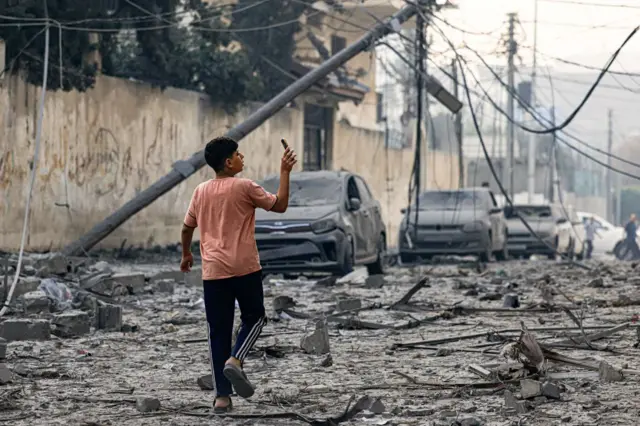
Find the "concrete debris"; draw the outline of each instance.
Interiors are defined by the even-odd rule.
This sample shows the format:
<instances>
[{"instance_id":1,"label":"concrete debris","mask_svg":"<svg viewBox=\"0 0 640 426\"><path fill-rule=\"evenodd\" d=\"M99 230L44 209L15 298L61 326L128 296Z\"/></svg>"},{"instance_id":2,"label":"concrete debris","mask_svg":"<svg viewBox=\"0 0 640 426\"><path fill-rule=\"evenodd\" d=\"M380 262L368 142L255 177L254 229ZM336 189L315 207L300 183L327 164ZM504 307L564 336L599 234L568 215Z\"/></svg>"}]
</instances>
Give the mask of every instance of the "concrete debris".
<instances>
[{"instance_id":1,"label":"concrete debris","mask_svg":"<svg viewBox=\"0 0 640 426\"><path fill-rule=\"evenodd\" d=\"M336 305L337 312L338 311L348 311L352 310L359 309L362 307L362 303L360 299L345 299L343 300L339 300Z\"/></svg>"},{"instance_id":2,"label":"concrete debris","mask_svg":"<svg viewBox=\"0 0 640 426\"><path fill-rule=\"evenodd\" d=\"M272 302L273 310L278 313L284 310L288 309L292 309L296 304L295 300L289 296L276 296Z\"/></svg>"},{"instance_id":3,"label":"concrete debris","mask_svg":"<svg viewBox=\"0 0 640 426\"><path fill-rule=\"evenodd\" d=\"M184 275L184 283L187 287L202 288L203 283L202 278L202 270L198 268L194 268L189 272Z\"/></svg>"},{"instance_id":4,"label":"concrete debris","mask_svg":"<svg viewBox=\"0 0 640 426\"><path fill-rule=\"evenodd\" d=\"M103 304L98 306L97 310L95 314L94 325L96 329L112 331L120 331L122 327L122 307L117 305L107 304Z\"/></svg>"},{"instance_id":5,"label":"concrete debris","mask_svg":"<svg viewBox=\"0 0 640 426\"><path fill-rule=\"evenodd\" d=\"M81 287L86 290L89 290L96 293L108 296L112 296L116 290L115 283L109 279L113 275L111 273L98 272L91 275L87 276L81 278L80 283Z\"/></svg>"},{"instance_id":6,"label":"concrete debris","mask_svg":"<svg viewBox=\"0 0 640 426\"><path fill-rule=\"evenodd\" d=\"M130 294L137 295L143 294L146 284L146 280L144 274L117 274L108 278L107 281L111 289L118 288L126 288Z\"/></svg>"},{"instance_id":7,"label":"concrete debris","mask_svg":"<svg viewBox=\"0 0 640 426\"><path fill-rule=\"evenodd\" d=\"M197 383L201 390L205 390L206 391L210 390L214 390L214 386L212 376L211 374L207 374L209 375L205 375L198 377L197 382Z\"/></svg>"},{"instance_id":8,"label":"concrete debris","mask_svg":"<svg viewBox=\"0 0 640 426\"><path fill-rule=\"evenodd\" d=\"M543 383L542 388L542 395L543 395L549 398L557 400L561 399L561 391L559 387L555 384L551 382L547 381Z\"/></svg>"},{"instance_id":9,"label":"concrete debris","mask_svg":"<svg viewBox=\"0 0 640 426\"><path fill-rule=\"evenodd\" d=\"M60 253L52 253L43 256L39 259L36 262L35 268L38 269L38 273L42 276L52 275L64 275L72 271L72 265L66 257Z\"/></svg>"},{"instance_id":10,"label":"concrete debris","mask_svg":"<svg viewBox=\"0 0 640 426\"><path fill-rule=\"evenodd\" d=\"M40 290L36 290L24 294L19 298L22 302L25 312L29 314L36 314L44 312L49 312L50 308L50 303L49 299L44 291Z\"/></svg>"},{"instance_id":11,"label":"concrete debris","mask_svg":"<svg viewBox=\"0 0 640 426\"><path fill-rule=\"evenodd\" d=\"M503 296L499 293L489 292L491 293L482 294L484 295L480 296L478 300L483 301L494 301L501 300Z\"/></svg>"},{"instance_id":12,"label":"concrete debris","mask_svg":"<svg viewBox=\"0 0 640 426\"><path fill-rule=\"evenodd\" d=\"M382 414L386 411L386 407L385 406L380 398L376 398L371 404L368 408L368 412L369 411L375 414Z\"/></svg>"},{"instance_id":13,"label":"concrete debris","mask_svg":"<svg viewBox=\"0 0 640 426\"><path fill-rule=\"evenodd\" d=\"M529 379L525 379L520 381L521 391L520 389L521 399L531 399L538 396L542 395L542 384L537 381Z\"/></svg>"},{"instance_id":14,"label":"concrete debris","mask_svg":"<svg viewBox=\"0 0 640 426\"><path fill-rule=\"evenodd\" d=\"M92 265L92 269L99 272L112 274L114 272L111 266L108 262L104 261L99 261Z\"/></svg>"},{"instance_id":15,"label":"concrete debris","mask_svg":"<svg viewBox=\"0 0 640 426\"><path fill-rule=\"evenodd\" d=\"M323 278L316 281L316 286L321 287L331 287L336 285L337 277L333 276L329 276L324 278Z\"/></svg>"},{"instance_id":16,"label":"concrete debris","mask_svg":"<svg viewBox=\"0 0 640 426\"><path fill-rule=\"evenodd\" d=\"M333 359L331 354L327 354L327 355L320 364L321 367L331 367L333 364Z\"/></svg>"},{"instance_id":17,"label":"concrete debris","mask_svg":"<svg viewBox=\"0 0 640 426\"><path fill-rule=\"evenodd\" d=\"M384 275L371 275L366 277L365 283L365 287L372 289L379 289L383 287L385 283L385 280Z\"/></svg>"},{"instance_id":18,"label":"concrete debris","mask_svg":"<svg viewBox=\"0 0 640 426\"><path fill-rule=\"evenodd\" d=\"M13 297L17 299L24 294L38 290L41 282L41 278L30 276L28 277L20 277L20 278L14 290Z\"/></svg>"},{"instance_id":19,"label":"concrete debris","mask_svg":"<svg viewBox=\"0 0 640 426\"><path fill-rule=\"evenodd\" d=\"M457 421L457 423L461 426L484 426L485 424L483 421L477 418L473 417L469 417Z\"/></svg>"},{"instance_id":20,"label":"concrete debris","mask_svg":"<svg viewBox=\"0 0 640 426\"><path fill-rule=\"evenodd\" d=\"M144 397L138 397L136 400L136 408L139 412L146 413L157 411L160 409L161 405L160 401L156 398Z\"/></svg>"},{"instance_id":21,"label":"concrete debris","mask_svg":"<svg viewBox=\"0 0 640 426\"><path fill-rule=\"evenodd\" d=\"M313 332L302 337L300 345L304 352L309 354L320 355L326 354L330 352L329 334L326 322L323 320L319 320L315 322L315 329Z\"/></svg>"},{"instance_id":22,"label":"concrete debris","mask_svg":"<svg viewBox=\"0 0 640 426\"><path fill-rule=\"evenodd\" d=\"M614 382L623 381L624 377L622 372L603 360L599 365L599 377L600 381L605 382Z\"/></svg>"},{"instance_id":23,"label":"concrete debris","mask_svg":"<svg viewBox=\"0 0 640 426\"><path fill-rule=\"evenodd\" d=\"M90 333L91 325L91 320L88 314L82 311L75 310L65 312L55 315L52 321L53 329L53 334L60 337L75 337Z\"/></svg>"},{"instance_id":24,"label":"concrete debris","mask_svg":"<svg viewBox=\"0 0 640 426\"><path fill-rule=\"evenodd\" d=\"M599 277L594 279L589 282L588 286L594 288L600 288L604 287L604 282L603 278Z\"/></svg>"},{"instance_id":25,"label":"concrete debris","mask_svg":"<svg viewBox=\"0 0 640 426\"><path fill-rule=\"evenodd\" d=\"M519 298L517 294L508 294L504 296L503 305L504 308L519 308L520 306Z\"/></svg>"},{"instance_id":26,"label":"concrete debris","mask_svg":"<svg viewBox=\"0 0 640 426\"><path fill-rule=\"evenodd\" d=\"M153 282L153 287L156 292L163 293L173 294L175 291L176 281L172 279L161 279Z\"/></svg>"},{"instance_id":27,"label":"concrete debris","mask_svg":"<svg viewBox=\"0 0 640 426\"><path fill-rule=\"evenodd\" d=\"M0 338L0 360L2 360L6 358L7 350L7 340L3 338Z\"/></svg>"},{"instance_id":28,"label":"concrete debris","mask_svg":"<svg viewBox=\"0 0 640 426\"><path fill-rule=\"evenodd\" d=\"M518 401L508 389L504 391L505 402L505 406L508 410L512 410L516 412L516 414L525 414L528 410L524 401Z\"/></svg>"},{"instance_id":29,"label":"concrete debris","mask_svg":"<svg viewBox=\"0 0 640 426\"><path fill-rule=\"evenodd\" d=\"M4 385L9 383L12 382L13 378L13 374L5 362L0 362L0 385Z\"/></svg>"},{"instance_id":30,"label":"concrete debris","mask_svg":"<svg viewBox=\"0 0 640 426\"><path fill-rule=\"evenodd\" d=\"M22 319L8 319L1 323L0 324L0 336L9 341L38 340L48 340L50 337L51 328L50 327L50 322L46 320Z\"/></svg>"},{"instance_id":31,"label":"concrete debris","mask_svg":"<svg viewBox=\"0 0 640 426\"><path fill-rule=\"evenodd\" d=\"M163 280L172 280L176 282L184 282L184 273L178 270L176 271L164 271L154 274L149 277L149 282L153 285L156 281Z\"/></svg>"}]
</instances>

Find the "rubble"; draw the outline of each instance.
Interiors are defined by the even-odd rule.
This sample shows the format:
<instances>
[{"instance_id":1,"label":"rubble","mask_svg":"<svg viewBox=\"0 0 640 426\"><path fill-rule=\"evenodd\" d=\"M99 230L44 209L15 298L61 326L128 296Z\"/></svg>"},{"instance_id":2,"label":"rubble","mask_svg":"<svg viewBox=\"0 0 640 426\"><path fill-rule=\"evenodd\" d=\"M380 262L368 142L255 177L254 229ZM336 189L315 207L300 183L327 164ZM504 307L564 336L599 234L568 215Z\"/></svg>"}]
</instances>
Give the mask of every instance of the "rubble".
<instances>
[{"instance_id":1,"label":"rubble","mask_svg":"<svg viewBox=\"0 0 640 426\"><path fill-rule=\"evenodd\" d=\"M38 290L41 282L40 278L33 276L22 276L19 280L14 290L13 297L17 299L24 294Z\"/></svg>"},{"instance_id":2,"label":"rubble","mask_svg":"<svg viewBox=\"0 0 640 426\"><path fill-rule=\"evenodd\" d=\"M28 319L8 319L0 323L0 336L8 341L37 340L46 340L50 338L50 323L48 320Z\"/></svg>"},{"instance_id":3,"label":"rubble","mask_svg":"<svg viewBox=\"0 0 640 426\"><path fill-rule=\"evenodd\" d=\"M67 273L72 271L72 266L68 259L62 253L53 253L42 256L36 260L35 268L37 269L40 276L57 275L64 275Z\"/></svg>"},{"instance_id":4,"label":"rubble","mask_svg":"<svg viewBox=\"0 0 640 426\"><path fill-rule=\"evenodd\" d=\"M97 307L94 324L96 329L115 331L120 331L122 327L122 307L117 305L107 304L102 304Z\"/></svg>"},{"instance_id":5,"label":"rubble","mask_svg":"<svg viewBox=\"0 0 640 426\"><path fill-rule=\"evenodd\" d=\"M321 320L315 321L315 330L302 338L300 345L304 352L316 355L322 355L330 352L329 334L326 321Z\"/></svg>"},{"instance_id":6,"label":"rubble","mask_svg":"<svg viewBox=\"0 0 640 426\"><path fill-rule=\"evenodd\" d=\"M623 373L619 370L615 368L605 361L601 361L599 365L599 377L601 381L606 382L614 382L623 381L624 379Z\"/></svg>"},{"instance_id":7,"label":"rubble","mask_svg":"<svg viewBox=\"0 0 640 426\"><path fill-rule=\"evenodd\" d=\"M504 308L519 308L520 306L519 298L517 294L508 294L504 296L503 305Z\"/></svg>"},{"instance_id":8,"label":"rubble","mask_svg":"<svg viewBox=\"0 0 640 426\"><path fill-rule=\"evenodd\" d=\"M146 280L144 274L115 274L107 279L110 288L118 288L116 287L126 288L130 294L137 295L143 294L146 284Z\"/></svg>"},{"instance_id":9,"label":"rubble","mask_svg":"<svg viewBox=\"0 0 640 426\"><path fill-rule=\"evenodd\" d=\"M337 312L338 311L347 311L359 309L362 307L362 303L360 299L342 299L344 300L339 300L336 305Z\"/></svg>"},{"instance_id":10,"label":"rubble","mask_svg":"<svg viewBox=\"0 0 640 426\"><path fill-rule=\"evenodd\" d=\"M505 406L507 409L515 411L516 414L525 414L528 410L526 405L524 401L518 401L508 389L504 391L505 402Z\"/></svg>"},{"instance_id":11,"label":"rubble","mask_svg":"<svg viewBox=\"0 0 640 426\"><path fill-rule=\"evenodd\" d=\"M52 331L54 335L61 337L75 337L90 333L91 325L91 320L88 314L82 311L67 311L54 316L52 323L54 327Z\"/></svg>"},{"instance_id":12,"label":"rubble","mask_svg":"<svg viewBox=\"0 0 640 426\"><path fill-rule=\"evenodd\" d=\"M552 399L559 400L561 397L561 391L559 387L555 384L548 381L542 384L542 395Z\"/></svg>"},{"instance_id":13,"label":"rubble","mask_svg":"<svg viewBox=\"0 0 640 426\"><path fill-rule=\"evenodd\" d=\"M520 381L521 390L520 393L522 399L531 399L538 396L542 396L542 384L535 380L525 379Z\"/></svg>"},{"instance_id":14,"label":"rubble","mask_svg":"<svg viewBox=\"0 0 640 426\"><path fill-rule=\"evenodd\" d=\"M20 301L22 302L25 312L31 314L36 314L44 312L48 312L50 307L50 303L49 299L47 295L44 291L40 290L36 290L24 294L20 297Z\"/></svg>"},{"instance_id":15,"label":"rubble","mask_svg":"<svg viewBox=\"0 0 640 426\"><path fill-rule=\"evenodd\" d=\"M366 277L365 283L365 287L372 289L380 289L384 286L385 282L385 280L384 275L371 275Z\"/></svg>"},{"instance_id":16,"label":"rubble","mask_svg":"<svg viewBox=\"0 0 640 426\"><path fill-rule=\"evenodd\" d=\"M160 401L156 398L144 397L138 397L136 400L136 408L139 412L146 413L157 411L160 409L161 405Z\"/></svg>"},{"instance_id":17,"label":"rubble","mask_svg":"<svg viewBox=\"0 0 640 426\"><path fill-rule=\"evenodd\" d=\"M13 374L5 362L0 362L0 385L5 385L13 381Z\"/></svg>"},{"instance_id":18,"label":"rubble","mask_svg":"<svg viewBox=\"0 0 640 426\"><path fill-rule=\"evenodd\" d=\"M153 286L154 290L160 293L166 293L173 294L175 290L176 283L175 280L171 279L161 279L153 282Z\"/></svg>"},{"instance_id":19,"label":"rubble","mask_svg":"<svg viewBox=\"0 0 640 426\"><path fill-rule=\"evenodd\" d=\"M6 358L7 350L7 340L3 338L0 337L0 360L2 360Z\"/></svg>"}]
</instances>

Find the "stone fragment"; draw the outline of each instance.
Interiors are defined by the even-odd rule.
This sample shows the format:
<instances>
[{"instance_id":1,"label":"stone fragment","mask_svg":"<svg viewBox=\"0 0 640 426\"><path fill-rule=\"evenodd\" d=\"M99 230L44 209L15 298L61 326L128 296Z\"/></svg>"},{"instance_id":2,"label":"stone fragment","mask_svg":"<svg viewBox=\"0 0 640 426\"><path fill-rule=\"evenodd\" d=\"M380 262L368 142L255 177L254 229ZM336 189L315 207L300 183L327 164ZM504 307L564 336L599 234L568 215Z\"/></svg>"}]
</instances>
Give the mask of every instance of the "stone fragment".
<instances>
[{"instance_id":1,"label":"stone fragment","mask_svg":"<svg viewBox=\"0 0 640 426\"><path fill-rule=\"evenodd\" d=\"M383 287L385 283L385 280L384 275L378 274L380 275L371 275L366 277L365 282L365 287L372 289L379 289Z\"/></svg>"},{"instance_id":2,"label":"stone fragment","mask_svg":"<svg viewBox=\"0 0 640 426\"><path fill-rule=\"evenodd\" d=\"M145 277L144 274L116 274L107 279L109 284L112 289L118 287L126 288L129 293L135 295L142 294L146 285Z\"/></svg>"},{"instance_id":3,"label":"stone fragment","mask_svg":"<svg viewBox=\"0 0 640 426\"><path fill-rule=\"evenodd\" d=\"M95 320L94 324L97 329L116 331L120 331L122 327L122 310L121 306L109 304L103 304L98 306L95 316Z\"/></svg>"},{"instance_id":4,"label":"stone fragment","mask_svg":"<svg viewBox=\"0 0 640 426\"><path fill-rule=\"evenodd\" d=\"M499 293L486 293L479 298L480 301L496 301L502 299L502 295Z\"/></svg>"},{"instance_id":5,"label":"stone fragment","mask_svg":"<svg viewBox=\"0 0 640 426\"><path fill-rule=\"evenodd\" d=\"M529 379L524 379L520 381L521 389L520 394L523 399L530 399L542 395L542 384L537 381Z\"/></svg>"},{"instance_id":6,"label":"stone fragment","mask_svg":"<svg viewBox=\"0 0 640 426\"><path fill-rule=\"evenodd\" d=\"M179 271L162 271L150 276L149 280L152 284L156 281L168 279L178 282L184 282L184 273L178 270Z\"/></svg>"},{"instance_id":7,"label":"stone fragment","mask_svg":"<svg viewBox=\"0 0 640 426\"><path fill-rule=\"evenodd\" d=\"M517 294L508 294L504 296L503 305L504 308L519 308L520 306L519 298Z\"/></svg>"},{"instance_id":8,"label":"stone fragment","mask_svg":"<svg viewBox=\"0 0 640 426\"><path fill-rule=\"evenodd\" d=\"M113 270L111 266L108 262L104 261L99 261L92 265L93 269L100 272L105 273L113 273Z\"/></svg>"},{"instance_id":9,"label":"stone fragment","mask_svg":"<svg viewBox=\"0 0 640 426\"><path fill-rule=\"evenodd\" d=\"M77 310L72 310L55 315L51 323L54 325L53 334L60 337L74 337L83 335L90 332L91 324L91 320L88 314L85 312Z\"/></svg>"},{"instance_id":10,"label":"stone fragment","mask_svg":"<svg viewBox=\"0 0 640 426\"><path fill-rule=\"evenodd\" d=\"M326 322L324 320L320 320L315 323L315 329L313 332L306 335L301 339L301 347L305 353L318 355L322 355L330 352L329 334Z\"/></svg>"},{"instance_id":11,"label":"stone fragment","mask_svg":"<svg viewBox=\"0 0 640 426\"><path fill-rule=\"evenodd\" d=\"M375 414L382 414L386 411L386 407L385 406L380 398L376 398L371 404L368 409L371 412Z\"/></svg>"},{"instance_id":12,"label":"stone fragment","mask_svg":"<svg viewBox=\"0 0 640 426\"><path fill-rule=\"evenodd\" d=\"M458 422L460 426L484 426L484 422L481 420L477 418L473 417L470 417L459 420Z\"/></svg>"},{"instance_id":13,"label":"stone fragment","mask_svg":"<svg viewBox=\"0 0 640 426\"><path fill-rule=\"evenodd\" d=\"M561 397L561 391L559 387L555 384L551 382L547 381L543 383L542 388L542 395L543 395L549 398L559 400Z\"/></svg>"},{"instance_id":14,"label":"stone fragment","mask_svg":"<svg viewBox=\"0 0 640 426\"><path fill-rule=\"evenodd\" d=\"M333 361L332 356L331 354L327 354L327 355L320 364L321 367L329 367L333 365Z\"/></svg>"},{"instance_id":15,"label":"stone fragment","mask_svg":"<svg viewBox=\"0 0 640 426\"><path fill-rule=\"evenodd\" d=\"M0 337L0 360L2 360L6 358L7 348L7 343L6 339Z\"/></svg>"},{"instance_id":16,"label":"stone fragment","mask_svg":"<svg viewBox=\"0 0 640 426\"><path fill-rule=\"evenodd\" d=\"M214 388L212 376L213 375L210 374L201 376L197 379L197 383L201 390L213 390Z\"/></svg>"},{"instance_id":17,"label":"stone fragment","mask_svg":"<svg viewBox=\"0 0 640 426\"><path fill-rule=\"evenodd\" d=\"M514 410L518 414L524 414L528 411L524 401L518 401L509 390L505 390L504 393L505 400L505 404L506 408L510 410Z\"/></svg>"},{"instance_id":18,"label":"stone fragment","mask_svg":"<svg viewBox=\"0 0 640 426\"><path fill-rule=\"evenodd\" d=\"M160 402L157 398L143 397L138 397L136 400L136 409L143 413L153 412L159 410L161 406Z\"/></svg>"},{"instance_id":19,"label":"stone fragment","mask_svg":"<svg viewBox=\"0 0 640 426\"><path fill-rule=\"evenodd\" d=\"M615 368L605 361L601 361L599 367L599 375L600 381L607 382L613 382L622 381L624 378L622 372Z\"/></svg>"},{"instance_id":20,"label":"stone fragment","mask_svg":"<svg viewBox=\"0 0 640 426\"><path fill-rule=\"evenodd\" d=\"M469 297L476 296L479 294L477 289L473 288L468 290L462 295Z\"/></svg>"},{"instance_id":21,"label":"stone fragment","mask_svg":"<svg viewBox=\"0 0 640 426\"><path fill-rule=\"evenodd\" d=\"M359 309L363 306L360 299L344 299L339 301L338 301L336 305L336 309L339 311L347 311L352 310Z\"/></svg>"},{"instance_id":22,"label":"stone fragment","mask_svg":"<svg viewBox=\"0 0 640 426\"><path fill-rule=\"evenodd\" d=\"M277 296L272 300L272 305L275 312L280 312L286 309L290 309L295 307L296 303L294 299L289 296Z\"/></svg>"},{"instance_id":23,"label":"stone fragment","mask_svg":"<svg viewBox=\"0 0 640 426\"><path fill-rule=\"evenodd\" d=\"M173 294L175 291L176 284L175 280L171 279L161 279L163 280L159 280L155 281L153 285L156 292L163 293Z\"/></svg>"},{"instance_id":24,"label":"stone fragment","mask_svg":"<svg viewBox=\"0 0 640 426\"><path fill-rule=\"evenodd\" d=\"M603 278L599 277L594 279L589 282L588 286L594 288L600 288L604 287L604 282Z\"/></svg>"},{"instance_id":25,"label":"stone fragment","mask_svg":"<svg viewBox=\"0 0 640 426\"><path fill-rule=\"evenodd\" d=\"M71 271L71 265L69 261L63 254L59 253L51 253L37 260L35 267L40 271L44 272L45 270L48 274L63 275Z\"/></svg>"},{"instance_id":26,"label":"stone fragment","mask_svg":"<svg viewBox=\"0 0 640 426\"><path fill-rule=\"evenodd\" d=\"M40 290L36 290L23 294L21 298L25 311L32 314L45 312L50 310L50 303L49 299L44 291Z\"/></svg>"},{"instance_id":27,"label":"stone fragment","mask_svg":"<svg viewBox=\"0 0 640 426\"><path fill-rule=\"evenodd\" d=\"M186 286L191 287L203 287L202 274L202 270L199 268L193 269L189 272L184 275L184 282Z\"/></svg>"},{"instance_id":28,"label":"stone fragment","mask_svg":"<svg viewBox=\"0 0 640 426\"><path fill-rule=\"evenodd\" d=\"M0 385L4 385L11 382L13 378L13 374L6 364L4 363L0 363Z\"/></svg>"},{"instance_id":29,"label":"stone fragment","mask_svg":"<svg viewBox=\"0 0 640 426\"><path fill-rule=\"evenodd\" d=\"M40 278L36 277L30 277L21 277L16 285L15 290L14 288L13 298L17 298L27 293L38 290L41 282Z\"/></svg>"},{"instance_id":30,"label":"stone fragment","mask_svg":"<svg viewBox=\"0 0 640 426\"><path fill-rule=\"evenodd\" d=\"M335 285L337 280L337 277L333 276L329 276L318 280L319 281L316 281L315 285L319 287L331 287Z\"/></svg>"},{"instance_id":31,"label":"stone fragment","mask_svg":"<svg viewBox=\"0 0 640 426\"><path fill-rule=\"evenodd\" d=\"M90 290L93 292L104 295L109 296L113 295L117 284L110 279L112 275L111 273L104 273L100 272L81 278L81 286L83 289Z\"/></svg>"},{"instance_id":32,"label":"stone fragment","mask_svg":"<svg viewBox=\"0 0 640 426\"><path fill-rule=\"evenodd\" d=\"M49 321L45 320L19 319L10 319L0 323L0 336L9 341L40 340L48 340L50 337L50 325Z\"/></svg>"}]
</instances>

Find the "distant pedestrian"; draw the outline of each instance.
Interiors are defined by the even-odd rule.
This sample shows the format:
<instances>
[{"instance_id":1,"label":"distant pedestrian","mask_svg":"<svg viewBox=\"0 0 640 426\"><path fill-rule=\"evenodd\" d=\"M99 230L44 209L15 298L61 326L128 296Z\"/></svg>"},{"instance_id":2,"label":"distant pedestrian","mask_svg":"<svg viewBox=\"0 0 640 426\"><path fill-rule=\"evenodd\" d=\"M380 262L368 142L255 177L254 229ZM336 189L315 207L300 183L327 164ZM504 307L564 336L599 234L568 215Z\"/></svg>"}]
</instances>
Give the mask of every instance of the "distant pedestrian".
<instances>
[{"instance_id":1,"label":"distant pedestrian","mask_svg":"<svg viewBox=\"0 0 640 426\"><path fill-rule=\"evenodd\" d=\"M244 157L238 150L238 143L228 137L219 137L208 143L205 148L204 155L206 162L216 172L216 177L198 185L194 192L184 220L181 239L182 245L181 271L188 272L194 263L190 249L195 228L200 227L200 251L202 259L202 274L212 373L216 394L213 412L221 414L232 410L231 393L233 388L240 397L247 398L253 395L254 388L243 371L243 361L258 338L266 322L262 283L262 272L255 237L255 208L281 213L288 208L290 173L296 162L295 153L287 147L281 160L280 183L277 195L269 193L252 180L234 177L244 168ZM233 350L231 346L236 299L240 309L241 326Z\"/></svg>"},{"instance_id":2,"label":"distant pedestrian","mask_svg":"<svg viewBox=\"0 0 640 426\"><path fill-rule=\"evenodd\" d=\"M633 255L633 259L637 259L640 255L640 248L639 248L636 240L637 236L637 219L635 214L631 214L629 220L625 226L625 230L626 234L625 242L627 249L631 251Z\"/></svg>"},{"instance_id":3,"label":"distant pedestrian","mask_svg":"<svg viewBox=\"0 0 640 426\"><path fill-rule=\"evenodd\" d=\"M586 237L586 258L591 259L594 246L593 243L596 235L601 236L597 232L598 227L598 223L595 221L593 217L587 218L584 224Z\"/></svg>"}]
</instances>

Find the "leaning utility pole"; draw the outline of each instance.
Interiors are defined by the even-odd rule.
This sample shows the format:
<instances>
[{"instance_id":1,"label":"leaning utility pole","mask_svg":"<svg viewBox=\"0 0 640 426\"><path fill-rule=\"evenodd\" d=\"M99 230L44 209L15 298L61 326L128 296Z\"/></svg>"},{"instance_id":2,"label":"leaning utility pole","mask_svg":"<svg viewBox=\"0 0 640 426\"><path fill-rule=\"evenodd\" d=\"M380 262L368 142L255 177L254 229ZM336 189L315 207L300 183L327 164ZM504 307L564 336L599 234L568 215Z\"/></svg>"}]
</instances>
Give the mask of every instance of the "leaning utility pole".
<instances>
[{"instance_id":1,"label":"leaning utility pole","mask_svg":"<svg viewBox=\"0 0 640 426\"><path fill-rule=\"evenodd\" d=\"M454 122L454 126L457 144L458 144L458 156L459 178L459 188L463 188L465 186L464 177L464 168L463 145L462 122L462 114L461 111L455 114ZM454 95L457 99L459 96L459 90L458 69L455 57L452 61L452 73L454 88ZM493 149L495 144L491 144Z\"/></svg>"},{"instance_id":2,"label":"leaning utility pole","mask_svg":"<svg viewBox=\"0 0 640 426\"><path fill-rule=\"evenodd\" d=\"M533 198L536 190L535 185L536 178L537 154L537 141L538 135L531 132L528 136L528 180L527 184L528 200L529 204L533 203ZM535 90L537 66L537 41L538 7L538 0L534 0L534 30L533 53L533 63L531 76L530 101L530 108L536 113L536 105Z\"/></svg>"},{"instance_id":3,"label":"leaning utility pole","mask_svg":"<svg viewBox=\"0 0 640 426\"><path fill-rule=\"evenodd\" d=\"M550 181L548 198L550 203L554 203L555 192L556 182L556 145L557 141L556 136L556 131L552 131L552 140L550 149L549 164ZM556 119L555 106L552 106L551 113L552 125L555 129L556 123ZM559 187L557 191L560 191Z\"/></svg>"},{"instance_id":4,"label":"leaning utility pole","mask_svg":"<svg viewBox=\"0 0 640 426\"><path fill-rule=\"evenodd\" d=\"M606 212L607 216L606 219L613 222L612 195L613 188L612 185L612 171L611 169L612 165L611 156L612 152L613 136L612 109L608 109L608 138L607 149L608 155L607 160L606 183Z\"/></svg>"},{"instance_id":5,"label":"leaning utility pole","mask_svg":"<svg viewBox=\"0 0 640 426\"><path fill-rule=\"evenodd\" d=\"M423 80L423 75L425 71L426 50L425 45L424 29L425 23L421 13L416 17L415 64L417 70L416 75L416 97L417 102L416 115L416 133L414 165L415 209L415 222L417 225L419 210L419 199L421 188L421 160L422 130L424 85ZM414 227L417 233L417 226Z\"/></svg>"},{"instance_id":6,"label":"leaning utility pole","mask_svg":"<svg viewBox=\"0 0 640 426\"><path fill-rule=\"evenodd\" d=\"M414 16L418 9L413 5L409 4L385 21L377 24L357 41L336 54L322 64L291 84L279 94L263 105L244 121L227 132L226 135L238 141L257 128L291 101L352 58L364 51L372 48L378 39L392 32L400 32L402 24ZM65 254L72 255L79 254L91 248L132 216L143 209L164 194L195 173L206 164L203 149L194 154L187 160L181 160L174 163L171 171L159 179L101 222L95 226L78 240L63 249Z\"/></svg>"},{"instance_id":7,"label":"leaning utility pole","mask_svg":"<svg viewBox=\"0 0 640 426\"><path fill-rule=\"evenodd\" d=\"M514 107L514 97L516 93L514 85L514 72L515 74L514 60L517 50L517 43L514 38L514 30L517 17L517 13L508 13L509 22L508 39L507 43L508 53L508 117L507 162L506 172L502 182L507 184L509 195L512 201L515 193L514 184L514 159L515 137L515 127L514 122L515 118Z\"/></svg>"}]
</instances>

